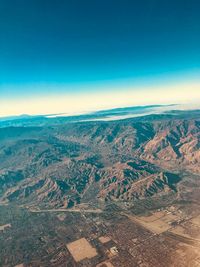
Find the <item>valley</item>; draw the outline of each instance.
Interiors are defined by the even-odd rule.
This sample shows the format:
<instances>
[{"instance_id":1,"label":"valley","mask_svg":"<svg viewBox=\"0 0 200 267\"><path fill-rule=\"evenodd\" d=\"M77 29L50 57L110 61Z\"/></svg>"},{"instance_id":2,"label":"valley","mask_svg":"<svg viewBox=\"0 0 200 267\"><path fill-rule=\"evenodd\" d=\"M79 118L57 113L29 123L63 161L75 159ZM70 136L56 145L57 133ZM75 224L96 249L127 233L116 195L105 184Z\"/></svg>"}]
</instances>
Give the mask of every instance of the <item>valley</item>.
<instances>
[{"instance_id":1,"label":"valley","mask_svg":"<svg viewBox=\"0 0 200 267\"><path fill-rule=\"evenodd\" d=\"M14 266L48 266L135 267L171 266L196 267L200 266L200 222L199 218L200 188L200 111L181 112L173 111L165 114L151 115L123 120L109 121L73 122L53 121L49 119L45 124L21 121L16 125L1 125L0 130L0 265L7 267ZM84 253L79 252L85 249Z\"/></svg>"}]
</instances>

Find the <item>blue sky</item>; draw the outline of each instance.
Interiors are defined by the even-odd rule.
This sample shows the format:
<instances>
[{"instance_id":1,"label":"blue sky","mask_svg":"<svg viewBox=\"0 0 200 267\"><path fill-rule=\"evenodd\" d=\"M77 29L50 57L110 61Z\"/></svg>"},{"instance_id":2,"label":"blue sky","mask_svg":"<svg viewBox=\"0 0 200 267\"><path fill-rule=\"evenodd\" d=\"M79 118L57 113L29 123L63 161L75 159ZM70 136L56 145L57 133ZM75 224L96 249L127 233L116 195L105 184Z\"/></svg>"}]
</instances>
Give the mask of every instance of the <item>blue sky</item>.
<instances>
[{"instance_id":1,"label":"blue sky","mask_svg":"<svg viewBox=\"0 0 200 267\"><path fill-rule=\"evenodd\" d=\"M24 102L28 99L33 98L36 104L43 96L47 99L51 96L56 97L63 95L67 96L74 93L79 96L93 94L99 94L103 91L113 94L117 91L126 94L131 90L137 93L143 86L147 90L152 90L152 86L160 86L160 93L167 94L166 84L199 83L200 63L200 18L199 14L200 4L199 0L170 0L166 1L154 0L125 0L121 1L115 0L72 0L28 0L1 0L0 7L0 103L4 100L4 106L13 105L13 101ZM17 111L10 106L4 114L19 112L26 113L26 110ZM49 110L50 114L54 110Z\"/></svg>"}]
</instances>

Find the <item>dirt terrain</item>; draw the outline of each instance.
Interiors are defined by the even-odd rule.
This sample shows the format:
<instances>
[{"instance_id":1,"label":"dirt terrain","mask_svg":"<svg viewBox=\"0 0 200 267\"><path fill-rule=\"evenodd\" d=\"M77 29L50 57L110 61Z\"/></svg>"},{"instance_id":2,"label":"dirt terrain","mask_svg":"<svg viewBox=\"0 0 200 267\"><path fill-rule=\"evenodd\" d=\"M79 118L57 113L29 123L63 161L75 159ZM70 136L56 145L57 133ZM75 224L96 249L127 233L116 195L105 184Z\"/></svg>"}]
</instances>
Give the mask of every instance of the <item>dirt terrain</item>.
<instances>
[{"instance_id":1,"label":"dirt terrain","mask_svg":"<svg viewBox=\"0 0 200 267\"><path fill-rule=\"evenodd\" d=\"M187 113L174 113L170 115L154 115L121 121L107 122L87 122L46 125L28 126L6 126L0 127L0 266L7 267L19 266L28 267L58 267L62 266L77 267L189 267L200 267L200 215L199 211L200 195L200 128L199 111L192 111Z\"/></svg>"}]
</instances>

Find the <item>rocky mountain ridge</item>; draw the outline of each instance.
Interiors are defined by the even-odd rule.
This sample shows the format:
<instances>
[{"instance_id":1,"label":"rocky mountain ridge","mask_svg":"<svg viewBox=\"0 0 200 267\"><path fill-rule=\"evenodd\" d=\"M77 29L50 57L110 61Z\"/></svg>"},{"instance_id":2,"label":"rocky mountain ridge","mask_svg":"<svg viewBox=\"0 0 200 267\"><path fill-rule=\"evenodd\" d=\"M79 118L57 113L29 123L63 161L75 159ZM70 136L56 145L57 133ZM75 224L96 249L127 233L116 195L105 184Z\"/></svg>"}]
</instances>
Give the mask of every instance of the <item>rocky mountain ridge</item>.
<instances>
[{"instance_id":1,"label":"rocky mountain ridge","mask_svg":"<svg viewBox=\"0 0 200 267\"><path fill-rule=\"evenodd\" d=\"M5 127L0 129L0 201L5 201L50 207L71 207L81 202L88 190L92 191L93 186L96 191L91 194L92 198L103 201L117 200L127 202L132 202L136 199L153 197L158 194L166 194L170 191L177 192L179 183L181 179L180 172L185 171L199 173L200 155L200 120L191 114L181 119L174 116L172 120L158 115L151 119L147 116L146 120L131 119L111 122L96 122L68 123L56 126L32 127Z\"/></svg>"}]
</instances>

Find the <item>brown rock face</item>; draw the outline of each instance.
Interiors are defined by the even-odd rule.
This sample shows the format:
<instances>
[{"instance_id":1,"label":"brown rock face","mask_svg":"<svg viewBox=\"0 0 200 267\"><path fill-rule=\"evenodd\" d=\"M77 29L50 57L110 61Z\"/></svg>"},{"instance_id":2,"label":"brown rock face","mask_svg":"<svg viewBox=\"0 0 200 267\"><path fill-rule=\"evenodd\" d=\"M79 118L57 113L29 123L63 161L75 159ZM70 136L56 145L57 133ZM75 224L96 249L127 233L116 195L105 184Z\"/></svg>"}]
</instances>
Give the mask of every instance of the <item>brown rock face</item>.
<instances>
[{"instance_id":1,"label":"brown rock face","mask_svg":"<svg viewBox=\"0 0 200 267\"><path fill-rule=\"evenodd\" d=\"M161 166L178 166L184 169L191 170L195 172L199 173L200 153L200 131L199 122L194 120L189 121L181 120L176 120L174 121L170 121L159 128L158 126L155 128L156 134L153 139L145 144L143 153L142 157L151 161Z\"/></svg>"}]
</instances>

